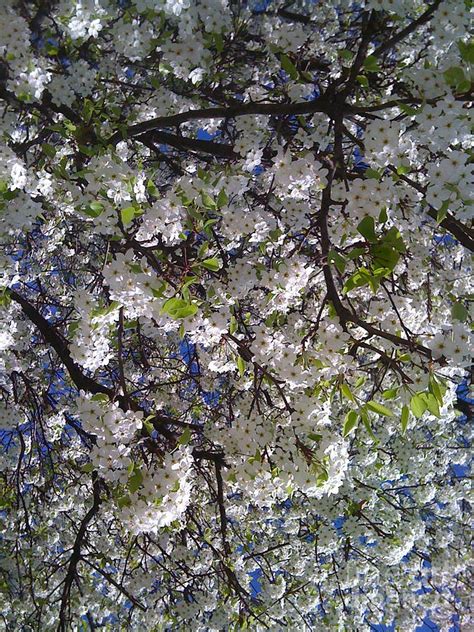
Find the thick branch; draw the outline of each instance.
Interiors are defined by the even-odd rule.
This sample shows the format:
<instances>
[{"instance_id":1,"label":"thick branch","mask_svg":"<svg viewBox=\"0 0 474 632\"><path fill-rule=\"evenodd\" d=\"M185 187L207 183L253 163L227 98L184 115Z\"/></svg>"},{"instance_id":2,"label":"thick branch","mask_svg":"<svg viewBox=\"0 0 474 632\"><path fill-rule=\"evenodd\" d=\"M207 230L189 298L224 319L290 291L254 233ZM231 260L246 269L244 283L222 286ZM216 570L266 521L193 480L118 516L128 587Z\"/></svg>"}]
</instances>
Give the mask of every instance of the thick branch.
<instances>
[{"instance_id":1,"label":"thick branch","mask_svg":"<svg viewBox=\"0 0 474 632\"><path fill-rule=\"evenodd\" d=\"M84 374L77 363L72 359L67 344L57 331L54 326L45 319L36 308L14 290L10 289L9 294L12 300L19 304L24 314L38 329L41 333L45 341L55 350L61 361L66 368L72 380L78 389L95 394L100 393L104 393L112 398L113 394L112 390L89 377Z\"/></svg>"},{"instance_id":2,"label":"thick branch","mask_svg":"<svg viewBox=\"0 0 474 632\"><path fill-rule=\"evenodd\" d=\"M154 118L131 126L122 131L117 131L109 138L108 143L114 145L127 138L140 135L150 131L172 127L194 120L205 120L213 118L221 118L225 119L254 114L258 114L274 116L308 114L318 112L329 113L330 105L323 96L315 100L295 103L250 103L237 106L225 107L206 108L191 110L174 115Z\"/></svg>"}]
</instances>

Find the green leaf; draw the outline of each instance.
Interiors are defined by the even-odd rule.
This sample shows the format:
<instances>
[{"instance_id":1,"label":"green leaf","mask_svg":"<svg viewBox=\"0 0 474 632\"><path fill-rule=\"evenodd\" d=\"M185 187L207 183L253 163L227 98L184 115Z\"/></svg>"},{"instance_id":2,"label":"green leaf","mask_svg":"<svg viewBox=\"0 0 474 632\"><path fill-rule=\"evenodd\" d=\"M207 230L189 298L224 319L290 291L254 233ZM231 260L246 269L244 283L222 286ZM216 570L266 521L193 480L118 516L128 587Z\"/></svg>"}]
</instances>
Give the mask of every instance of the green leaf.
<instances>
[{"instance_id":1,"label":"green leaf","mask_svg":"<svg viewBox=\"0 0 474 632\"><path fill-rule=\"evenodd\" d=\"M246 364L243 358L239 355L237 358L237 367L239 371L240 376L243 377L245 373L245 370Z\"/></svg>"},{"instance_id":2,"label":"green leaf","mask_svg":"<svg viewBox=\"0 0 474 632\"><path fill-rule=\"evenodd\" d=\"M176 297L174 297L167 300L164 304L162 308L161 313L165 313L175 320L185 318L194 315L198 310L198 306L183 299Z\"/></svg>"},{"instance_id":3,"label":"green leaf","mask_svg":"<svg viewBox=\"0 0 474 632\"><path fill-rule=\"evenodd\" d=\"M50 158L54 158L56 154L56 148L52 145L47 143L43 143L41 147L41 149L44 154Z\"/></svg>"},{"instance_id":4,"label":"green leaf","mask_svg":"<svg viewBox=\"0 0 474 632\"><path fill-rule=\"evenodd\" d=\"M87 145L78 144L78 148L80 152L81 153L89 157L93 157L97 154L97 150L95 147L85 146Z\"/></svg>"},{"instance_id":5,"label":"green leaf","mask_svg":"<svg viewBox=\"0 0 474 632\"><path fill-rule=\"evenodd\" d=\"M343 428L343 436L346 437L357 427L359 419L359 415L354 411L350 411L346 416Z\"/></svg>"},{"instance_id":6,"label":"green leaf","mask_svg":"<svg viewBox=\"0 0 474 632\"><path fill-rule=\"evenodd\" d=\"M200 265L209 270L214 271L218 271L222 266L222 262L216 258L209 258L202 261Z\"/></svg>"},{"instance_id":7,"label":"green leaf","mask_svg":"<svg viewBox=\"0 0 474 632\"><path fill-rule=\"evenodd\" d=\"M403 112L408 115L411 116L418 114L421 110L421 108L414 108L406 104L401 103L397 105L402 111Z\"/></svg>"},{"instance_id":8,"label":"green leaf","mask_svg":"<svg viewBox=\"0 0 474 632\"><path fill-rule=\"evenodd\" d=\"M373 281L373 275L365 268L362 267L354 273L346 282L343 287L343 293L345 294L356 288L365 286Z\"/></svg>"},{"instance_id":9,"label":"green leaf","mask_svg":"<svg viewBox=\"0 0 474 632\"><path fill-rule=\"evenodd\" d=\"M434 394L429 392L421 394L421 396L425 402L429 412L438 418L440 418L440 412L439 405L437 399Z\"/></svg>"},{"instance_id":10,"label":"green leaf","mask_svg":"<svg viewBox=\"0 0 474 632\"><path fill-rule=\"evenodd\" d=\"M280 61L282 69L289 75L291 79L296 80L298 79L298 70L286 54L280 54Z\"/></svg>"},{"instance_id":11,"label":"green leaf","mask_svg":"<svg viewBox=\"0 0 474 632\"><path fill-rule=\"evenodd\" d=\"M198 284L200 281L198 277L194 276L186 276L184 280L184 284L182 286L182 290L189 287L194 284Z\"/></svg>"},{"instance_id":12,"label":"green leaf","mask_svg":"<svg viewBox=\"0 0 474 632\"><path fill-rule=\"evenodd\" d=\"M464 42L461 40L457 42L461 57L461 58L469 63L474 63L474 40L469 42Z\"/></svg>"},{"instance_id":13,"label":"green leaf","mask_svg":"<svg viewBox=\"0 0 474 632\"><path fill-rule=\"evenodd\" d=\"M185 428L184 432L181 435L178 440L178 444L182 445L186 445L191 441L192 433L191 435L191 430L189 428Z\"/></svg>"},{"instance_id":14,"label":"green leaf","mask_svg":"<svg viewBox=\"0 0 474 632\"><path fill-rule=\"evenodd\" d=\"M436 220L437 225L440 225L443 220L447 217L449 210L450 201L449 200L445 200L437 211Z\"/></svg>"},{"instance_id":15,"label":"green leaf","mask_svg":"<svg viewBox=\"0 0 474 632\"><path fill-rule=\"evenodd\" d=\"M402 434L405 434L407 427L409 419L409 410L408 408L405 404L402 408L401 415L401 426Z\"/></svg>"},{"instance_id":16,"label":"green leaf","mask_svg":"<svg viewBox=\"0 0 474 632\"><path fill-rule=\"evenodd\" d=\"M347 60L351 60L354 56L354 54L351 50L345 49L343 49L338 51L338 55L343 59Z\"/></svg>"},{"instance_id":17,"label":"green leaf","mask_svg":"<svg viewBox=\"0 0 474 632\"><path fill-rule=\"evenodd\" d=\"M374 443L378 443L379 441L373 432L371 425L370 418L365 408L360 409L360 415L363 422L365 428L370 437L374 442Z\"/></svg>"},{"instance_id":18,"label":"green leaf","mask_svg":"<svg viewBox=\"0 0 474 632\"><path fill-rule=\"evenodd\" d=\"M81 471L85 473L89 473L93 471L94 469L94 467L93 463L89 462L88 462L81 467Z\"/></svg>"},{"instance_id":19,"label":"green leaf","mask_svg":"<svg viewBox=\"0 0 474 632\"><path fill-rule=\"evenodd\" d=\"M117 504L119 508L128 507L132 505L131 500L129 496L127 495L123 495L117 499Z\"/></svg>"},{"instance_id":20,"label":"green leaf","mask_svg":"<svg viewBox=\"0 0 474 632\"><path fill-rule=\"evenodd\" d=\"M357 259L357 258L366 253L366 248L362 247L356 247L347 253L347 257L351 260Z\"/></svg>"},{"instance_id":21,"label":"green leaf","mask_svg":"<svg viewBox=\"0 0 474 632\"><path fill-rule=\"evenodd\" d=\"M215 44L216 49L218 53L222 52L224 48L224 40L221 34L219 33L213 33L213 37Z\"/></svg>"},{"instance_id":22,"label":"green leaf","mask_svg":"<svg viewBox=\"0 0 474 632\"><path fill-rule=\"evenodd\" d=\"M400 253L396 249L385 243L373 244L370 249L371 253L374 258L374 263L377 268L386 268L392 271L396 266L400 258Z\"/></svg>"},{"instance_id":23,"label":"green leaf","mask_svg":"<svg viewBox=\"0 0 474 632\"><path fill-rule=\"evenodd\" d=\"M154 426L153 425L150 420L154 418L154 415L151 415L144 420L143 421L143 426L148 434L151 436L155 430Z\"/></svg>"},{"instance_id":24,"label":"green leaf","mask_svg":"<svg viewBox=\"0 0 474 632\"><path fill-rule=\"evenodd\" d=\"M151 288L152 295L156 298L162 298L164 293L167 288L167 284L165 283L161 284L159 288Z\"/></svg>"},{"instance_id":25,"label":"green leaf","mask_svg":"<svg viewBox=\"0 0 474 632\"><path fill-rule=\"evenodd\" d=\"M95 218L97 217L103 212L104 208L103 204L99 202L95 201L93 201L83 209L83 212L90 217Z\"/></svg>"},{"instance_id":26,"label":"green leaf","mask_svg":"<svg viewBox=\"0 0 474 632\"><path fill-rule=\"evenodd\" d=\"M100 402L105 403L109 402L109 396L104 393L97 393L91 397L91 401L96 401Z\"/></svg>"},{"instance_id":27,"label":"green leaf","mask_svg":"<svg viewBox=\"0 0 474 632\"><path fill-rule=\"evenodd\" d=\"M364 68L369 72L376 72L380 71L380 66L379 66L377 58L373 55L369 55L364 61Z\"/></svg>"},{"instance_id":28,"label":"green leaf","mask_svg":"<svg viewBox=\"0 0 474 632\"><path fill-rule=\"evenodd\" d=\"M316 481L316 485L319 487L323 486L328 480L329 479L329 475L328 471L324 468L322 468L320 472L317 474Z\"/></svg>"},{"instance_id":29,"label":"green leaf","mask_svg":"<svg viewBox=\"0 0 474 632\"><path fill-rule=\"evenodd\" d=\"M436 380L433 376L430 379L429 384L429 388L431 392L435 397L440 406L444 405L443 404L443 392L441 386Z\"/></svg>"},{"instance_id":30,"label":"green leaf","mask_svg":"<svg viewBox=\"0 0 474 632\"><path fill-rule=\"evenodd\" d=\"M125 208L120 211L121 220L124 226L129 225L127 224L131 223L135 216L136 212L136 211L135 207L131 206Z\"/></svg>"},{"instance_id":31,"label":"green leaf","mask_svg":"<svg viewBox=\"0 0 474 632\"><path fill-rule=\"evenodd\" d=\"M369 82L367 77L363 75L357 75L356 79L357 81L362 87L367 88L369 87Z\"/></svg>"},{"instance_id":32,"label":"green leaf","mask_svg":"<svg viewBox=\"0 0 474 632\"><path fill-rule=\"evenodd\" d=\"M219 218L211 218L205 222L203 226L204 230L208 229L220 221ZM209 232L208 230L208 234L213 234Z\"/></svg>"},{"instance_id":33,"label":"green leaf","mask_svg":"<svg viewBox=\"0 0 474 632\"><path fill-rule=\"evenodd\" d=\"M410 166L406 165L399 165L396 169L397 174L400 175L405 175L409 173L411 169Z\"/></svg>"},{"instance_id":34,"label":"green leaf","mask_svg":"<svg viewBox=\"0 0 474 632\"><path fill-rule=\"evenodd\" d=\"M416 418L421 418L427 409L427 404L423 398L418 394L412 396L410 403L410 409Z\"/></svg>"},{"instance_id":35,"label":"green leaf","mask_svg":"<svg viewBox=\"0 0 474 632\"><path fill-rule=\"evenodd\" d=\"M383 405L373 400L369 400L365 405L371 411L381 415L386 416L388 417L393 416L393 412L389 409Z\"/></svg>"},{"instance_id":36,"label":"green leaf","mask_svg":"<svg viewBox=\"0 0 474 632\"><path fill-rule=\"evenodd\" d=\"M369 241L372 242L376 241L375 224L374 218L370 216L365 216L362 220L357 227L358 232Z\"/></svg>"},{"instance_id":37,"label":"green leaf","mask_svg":"<svg viewBox=\"0 0 474 632\"><path fill-rule=\"evenodd\" d=\"M335 265L336 269L342 274L344 271L346 267L346 260L334 250L331 250L328 254L328 262L333 265Z\"/></svg>"},{"instance_id":38,"label":"green leaf","mask_svg":"<svg viewBox=\"0 0 474 632\"><path fill-rule=\"evenodd\" d=\"M227 195L224 189L221 189L218 195L217 200L217 204L218 208L222 208L222 207L227 205L229 200Z\"/></svg>"},{"instance_id":39,"label":"green leaf","mask_svg":"<svg viewBox=\"0 0 474 632\"><path fill-rule=\"evenodd\" d=\"M49 42L46 42L45 46L47 54L50 56L57 56L59 52L59 50L57 46L55 46Z\"/></svg>"},{"instance_id":40,"label":"green leaf","mask_svg":"<svg viewBox=\"0 0 474 632\"><path fill-rule=\"evenodd\" d=\"M207 192L203 191L202 190L201 195L203 205L206 209L213 210L217 210L217 206L215 201Z\"/></svg>"},{"instance_id":41,"label":"green leaf","mask_svg":"<svg viewBox=\"0 0 474 632\"><path fill-rule=\"evenodd\" d=\"M448 85L456 87L459 84L465 80L464 72L461 67L449 67L443 74L445 80Z\"/></svg>"},{"instance_id":42,"label":"green leaf","mask_svg":"<svg viewBox=\"0 0 474 632\"><path fill-rule=\"evenodd\" d=\"M159 191L154 183L151 179L148 179L146 186L147 191L150 195L154 197L158 197L159 195Z\"/></svg>"},{"instance_id":43,"label":"green leaf","mask_svg":"<svg viewBox=\"0 0 474 632\"><path fill-rule=\"evenodd\" d=\"M134 466L133 471L129 478L127 483L129 491L133 494L139 489L143 481L143 476L140 470Z\"/></svg>"},{"instance_id":44,"label":"green leaf","mask_svg":"<svg viewBox=\"0 0 474 632\"><path fill-rule=\"evenodd\" d=\"M382 396L384 400L390 400L396 398L398 394L398 388L391 388L393 389L388 389L384 391L383 390Z\"/></svg>"},{"instance_id":45,"label":"green leaf","mask_svg":"<svg viewBox=\"0 0 474 632\"><path fill-rule=\"evenodd\" d=\"M400 253L405 253L407 249L402 237L397 227L393 226L386 232L383 238L383 241L390 245L390 246L394 248Z\"/></svg>"},{"instance_id":46,"label":"green leaf","mask_svg":"<svg viewBox=\"0 0 474 632\"><path fill-rule=\"evenodd\" d=\"M382 176L382 174L378 171L374 169L369 167L364 172L364 176L365 174L366 178L380 180Z\"/></svg>"},{"instance_id":47,"label":"green leaf","mask_svg":"<svg viewBox=\"0 0 474 632\"><path fill-rule=\"evenodd\" d=\"M465 322L469 320L469 314L468 310L464 304L460 302L455 302L451 308L451 315L453 319L458 320L462 322Z\"/></svg>"},{"instance_id":48,"label":"green leaf","mask_svg":"<svg viewBox=\"0 0 474 632\"><path fill-rule=\"evenodd\" d=\"M468 79L466 79L457 84L456 89L457 92L463 94L471 91L471 81Z\"/></svg>"},{"instance_id":49,"label":"green leaf","mask_svg":"<svg viewBox=\"0 0 474 632\"><path fill-rule=\"evenodd\" d=\"M7 288L6 288L2 291L0 291L0 307L8 307L11 303L11 298ZM77 320L77 326L79 326L79 322Z\"/></svg>"},{"instance_id":50,"label":"green leaf","mask_svg":"<svg viewBox=\"0 0 474 632\"><path fill-rule=\"evenodd\" d=\"M354 396L349 387L347 384L344 383L339 386L341 392L344 397L352 402L356 401Z\"/></svg>"}]
</instances>

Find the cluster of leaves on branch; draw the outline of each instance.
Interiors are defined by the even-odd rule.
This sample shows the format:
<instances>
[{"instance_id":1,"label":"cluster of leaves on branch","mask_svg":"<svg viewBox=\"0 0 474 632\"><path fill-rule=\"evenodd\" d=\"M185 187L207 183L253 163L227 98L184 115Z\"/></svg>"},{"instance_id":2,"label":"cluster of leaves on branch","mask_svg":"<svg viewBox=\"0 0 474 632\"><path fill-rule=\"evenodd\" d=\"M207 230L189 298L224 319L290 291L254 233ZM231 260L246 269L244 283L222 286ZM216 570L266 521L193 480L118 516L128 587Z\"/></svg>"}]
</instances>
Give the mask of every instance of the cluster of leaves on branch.
<instances>
[{"instance_id":1,"label":"cluster of leaves on branch","mask_svg":"<svg viewBox=\"0 0 474 632\"><path fill-rule=\"evenodd\" d=\"M295 0L2 0L0 20L0 464L0 626L7 631L80 630L325 630L356 631L395 620L398 630L414 630L428 611L441 630L469 625L468 480L470 429L456 407L456 392L470 364L470 329L473 166L469 111L474 44L467 36L470 0Z\"/></svg>"}]
</instances>

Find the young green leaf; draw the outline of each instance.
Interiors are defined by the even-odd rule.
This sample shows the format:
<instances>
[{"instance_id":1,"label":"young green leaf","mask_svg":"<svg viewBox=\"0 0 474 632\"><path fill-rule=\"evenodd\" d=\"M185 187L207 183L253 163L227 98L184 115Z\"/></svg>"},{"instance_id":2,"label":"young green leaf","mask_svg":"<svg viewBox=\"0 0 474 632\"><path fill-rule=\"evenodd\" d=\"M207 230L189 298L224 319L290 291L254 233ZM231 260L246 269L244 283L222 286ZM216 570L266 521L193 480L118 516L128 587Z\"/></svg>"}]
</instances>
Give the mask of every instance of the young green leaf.
<instances>
[{"instance_id":1,"label":"young green leaf","mask_svg":"<svg viewBox=\"0 0 474 632\"><path fill-rule=\"evenodd\" d=\"M405 434L408 425L409 417L409 410L408 408L405 404L402 408L401 415L401 426L402 434Z\"/></svg>"},{"instance_id":2,"label":"young green leaf","mask_svg":"<svg viewBox=\"0 0 474 632\"><path fill-rule=\"evenodd\" d=\"M139 489L142 484L143 480L143 476L141 471L135 467L134 468L129 478L127 483L129 491L133 494Z\"/></svg>"},{"instance_id":3,"label":"young green leaf","mask_svg":"<svg viewBox=\"0 0 474 632\"><path fill-rule=\"evenodd\" d=\"M185 429L181 435L178 440L178 444L183 445L187 445L191 440L192 434L191 436L191 431L189 428L185 428Z\"/></svg>"},{"instance_id":4,"label":"young green leaf","mask_svg":"<svg viewBox=\"0 0 474 632\"><path fill-rule=\"evenodd\" d=\"M164 304L161 311L167 314L174 319L180 319L188 317L193 315L199 310L196 304L188 302L186 300L176 297L174 297L167 300Z\"/></svg>"},{"instance_id":5,"label":"young green leaf","mask_svg":"<svg viewBox=\"0 0 474 632\"><path fill-rule=\"evenodd\" d=\"M280 59L281 66L284 71L289 75L291 79L296 80L298 79L298 70L286 54L281 54Z\"/></svg>"},{"instance_id":6,"label":"young green leaf","mask_svg":"<svg viewBox=\"0 0 474 632\"><path fill-rule=\"evenodd\" d=\"M123 209L121 209L120 213L122 222L124 226L125 226L131 223L134 218L136 213L136 209L132 206L130 206Z\"/></svg>"},{"instance_id":7,"label":"young green leaf","mask_svg":"<svg viewBox=\"0 0 474 632\"><path fill-rule=\"evenodd\" d=\"M374 218L370 216L366 216L360 222L357 227L358 232L369 241L376 241L375 224Z\"/></svg>"},{"instance_id":8,"label":"young green leaf","mask_svg":"<svg viewBox=\"0 0 474 632\"><path fill-rule=\"evenodd\" d=\"M352 402L356 401L354 396L351 390L347 384L343 383L344 384L340 384L340 389L341 393L344 397Z\"/></svg>"},{"instance_id":9,"label":"young green leaf","mask_svg":"<svg viewBox=\"0 0 474 632\"><path fill-rule=\"evenodd\" d=\"M463 303L459 302L455 302L451 308L451 315L454 320L458 320L462 322L466 322L469 318L469 311Z\"/></svg>"},{"instance_id":10,"label":"young green leaf","mask_svg":"<svg viewBox=\"0 0 474 632\"><path fill-rule=\"evenodd\" d=\"M378 414L389 417L394 415L394 413L389 409L383 405L373 400L369 400L365 405L369 410Z\"/></svg>"},{"instance_id":11,"label":"young green leaf","mask_svg":"<svg viewBox=\"0 0 474 632\"><path fill-rule=\"evenodd\" d=\"M429 412L438 418L440 417L440 412L439 405L437 399L434 394L427 392L429 393L423 393L421 396L425 402Z\"/></svg>"},{"instance_id":12,"label":"young green leaf","mask_svg":"<svg viewBox=\"0 0 474 632\"><path fill-rule=\"evenodd\" d=\"M377 57L373 55L369 55L365 60L363 65L365 69L369 72L376 72L380 71L380 67L378 63Z\"/></svg>"},{"instance_id":13,"label":"young green leaf","mask_svg":"<svg viewBox=\"0 0 474 632\"><path fill-rule=\"evenodd\" d=\"M222 263L219 259L215 258L208 258L201 262L201 266L211 271L217 271L222 267Z\"/></svg>"},{"instance_id":14,"label":"young green leaf","mask_svg":"<svg viewBox=\"0 0 474 632\"><path fill-rule=\"evenodd\" d=\"M357 427L359 419L359 415L354 411L350 411L346 416L343 428L343 436L346 437Z\"/></svg>"},{"instance_id":15,"label":"young green leaf","mask_svg":"<svg viewBox=\"0 0 474 632\"><path fill-rule=\"evenodd\" d=\"M427 405L424 399L418 393L412 396L410 403L410 409L416 418L421 418L427 409Z\"/></svg>"},{"instance_id":16,"label":"young green leaf","mask_svg":"<svg viewBox=\"0 0 474 632\"><path fill-rule=\"evenodd\" d=\"M245 360L239 355L237 358L237 367L240 375L242 378L245 373L245 369L246 363L245 365Z\"/></svg>"}]
</instances>

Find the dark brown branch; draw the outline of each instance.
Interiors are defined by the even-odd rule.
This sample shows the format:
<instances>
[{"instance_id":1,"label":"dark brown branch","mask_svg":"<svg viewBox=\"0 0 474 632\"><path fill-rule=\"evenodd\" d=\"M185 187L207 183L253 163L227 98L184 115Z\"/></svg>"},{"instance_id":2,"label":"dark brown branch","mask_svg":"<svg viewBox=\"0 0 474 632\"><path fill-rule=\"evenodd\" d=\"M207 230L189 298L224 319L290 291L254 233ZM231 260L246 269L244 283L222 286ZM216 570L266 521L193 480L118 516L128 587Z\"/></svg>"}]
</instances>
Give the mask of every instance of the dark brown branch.
<instances>
[{"instance_id":1,"label":"dark brown branch","mask_svg":"<svg viewBox=\"0 0 474 632\"><path fill-rule=\"evenodd\" d=\"M330 173L328 186L323 190L321 207L319 219L319 224L321 236L321 248L324 262L323 267L323 273L327 289L328 298L332 303L342 325L345 328L348 322L352 322L362 328L371 335L384 338L392 342L396 345L405 347L411 350L415 350L431 359L432 354L430 349L420 344L408 339L406 339L378 328L366 322L355 314L343 304L334 282L328 257L331 246L327 225L327 216L329 212L331 201L331 181L333 176Z\"/></svg>"},{"instance_id":2,"label":"dark brown branch","mask_svg":"<svg viewBox=\"0 0 474 632\"><path fill-rule=\"evenodd\" d=\"M194 152L207 153L220 158L235 159L239 158L238 154L234 152L233 148L229 145L198 139L194 139L176 135L166 132L154 130L151 139L154 142L170 145L179 150L189 150ZM143 136L138 136L137 140L142 140Z\"/></svg>"},{"instance_id":3,"label":"dark brown branch","mask_svg":"<svg viewBox=\"0 0 474 632\"><path fill-rule=\"evenodd\" d=\"M66 368L72 380L78 389L95 394L104 393L113 399L113 391L83 373L79 366L72 358L66 341L56 330L54 326L46 320L36 308L14 290L10 289L9 294L12 300L19 304L24 314L38 329L47 343L55 350L61 361Z\"/></svg>"},{"instance_id":4,"label":"dark brown branch","mask_svg":"<svg viewBox=\"0 0 474 632\"><path fill-rule=\"evenodd\" d=\"M277 11L277 16L283 17L293 22L297 22L303 24L310 24L311 20L310 16L308 16L294 12L284 8L282 8Z\"/></svg>"},{"instance_id":5,"label":"dark brown branch","mask_svg":"<svg viewBox=\"0 0 474 632\"><path fill-rule=\"evenodd\" d=\"M463 246L472 252L474 252L474 233L473 229L458 220L448 213L446 217L440 222L440 225L453 235ZM415 181L407 176L402 174L397 174L400 179L411 186L423 195L427 192L427 187L419 184ZM430 206L427 212L432 219L437 220L437 210ZM392 172L396 173L395 167L391 166L389 168Z\"/></svg>"},{"instance_id":6,"label":"dark brown branch","mask_svg":"<svg viewBox=\"0 0 474 632\"><path fill-rule=\"evenodd\" d=\"M99 480L95 471L92 475L93 485L93 504L81 522L76 536L66 575L62 592L59 616L58 632L66 632L67 628L67 612L71 589L76 576L77 565L81 558L81 549L87 530L89 524L98 511L101 502L99 488Z\"/></svg>"},{"instance_id":7,"label":"dark brown branch","mask_svg":"<svg viewBox=\"0 0 474 632\"><path fill-rule=\"evenodd\" d=\"M463 246L472 252L474 252L474 233L469 227L461 223L450 214L448 214L440 223L440 225L453 235ZM435 220L437 219L437 213L435 209L431 208L428 211L428 215Z\"/></svg>"},{"instance_id":8,"label":"dark brown branch","mask_svg":"<svg viewBox=\"0 0 474 632\"><path fill-rule=\"evenodd\" d=\"M323 96L315 100L295 103L251 103L228 107L203 108L192 110L174 115L154 118L131 126L122 131L115 132L108 140L108 144L114 145L127 138L136 136L154 130L178 126L189 121L217 118L222 118L226 119L253 114L277 116L307 114L319 112L329 113L330 105Z\"/></svg>"},{"instance_id":9,"label":"dark brown branch","mask_svg":"<svg viewBox=\"0 0 474 632\"><path fill-rule=\"evenodd\" d=\"M56 331L55 327L44 318L36 308L14 290L9 290L10 297L21 306L23 312L28 319L36 326L41 333L45 341L55 350L61 361L66 368L73 382L78 389L90 393L95 394L102 393L107 395L111 401L117 400L120 406L124 410L129 410L140 411L146 413L137 402L124 395L116 395L114 391L91 378L85 375L80 368L71 357L67 341ZM164 415L156 414L154 421L162 423L174 423L174 419ZM170 440L174 442L174 435L164 427L155 426L160 433Z\"/></svg>"},{"instance_id":10,"label":"dark brown branch","mask_svg":"<svg viewBox=\"0 0 474 632\"><path fill-rule=\"evenodd\" d=\"M217 496L220 518L221 533L224 551L226 555L229 555L231 551L230 546L227 540L227 518L225 508L225 500L223 486L223 482L221 470L222 465L222 461L215 460L214 462L216 475L217 487Z\"/></svg>"},{"instance_id":11,"label":"dark brown branch","mask_svg":"<svg viewBox=\"0 0 474 632\"><path fill-rule=\"evenodd\" d=\"M376 48L373 54L375 56L379 56L392 48L402 41L407 37L414 32L421 26L430 20L443 0L436 0L422 15L386 41Z\"/></svg>"},{"instance_id":12,"label":"dark brown branch","mask_svg":"<svg viewBox=\"0 0 474 632\"><path fill-rule=\"evenodd\" d=\"M80 560L86 563L97 572L102 575L105 579L118 589L122 594L126 596L129 601L138 608L142 610L142 611L146 611L147 608L139 601L129 591L116 581L110 573L108 573L96 565L84 556L80 556Z\"/></svg>"}]
</instances>

